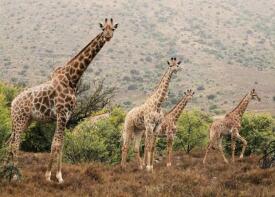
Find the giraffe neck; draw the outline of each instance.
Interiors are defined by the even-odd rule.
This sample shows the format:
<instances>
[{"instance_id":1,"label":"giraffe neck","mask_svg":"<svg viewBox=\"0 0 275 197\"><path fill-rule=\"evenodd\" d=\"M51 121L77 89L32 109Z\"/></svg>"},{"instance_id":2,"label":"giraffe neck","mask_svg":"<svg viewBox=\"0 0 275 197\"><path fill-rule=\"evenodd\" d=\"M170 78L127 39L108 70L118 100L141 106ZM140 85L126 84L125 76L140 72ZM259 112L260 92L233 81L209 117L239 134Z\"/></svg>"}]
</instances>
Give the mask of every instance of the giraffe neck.
<instances>
[{"instance_id":1,"label":"giraffe neck","mask_svg":"<svg viewBox=\"0 0 275 197\"><path fill-rule=\"evenodd\" d=\"M188 102L188 98L189 97L185 96L170 110L169 115L171 115L171 116L175 122L176 121L177 121L181 114L181 113L187 104Z\"/></svg>"},{"instance_id":2,"label":"giraffe neck","mask_svg":"<svg viewBox=\"0 0 275 197\"><path fill-rule=\"evenodd\" d=\"M232 112L229 113L232 114L236 115L240 118L242 118L242 117L244 113L247 108L250 101L250 98L248 93L240 102Z\"/></svg>"},{"instance_id":3,"label":"giraffe neck","mask_svg":"<svg viewBox=\"0 0 275 197\"><path fill-rule=\"evenodd\" d=\"M70 86L75 87L76 87L77 84L79 80L91 62L101 49L104 45L106 41L104 37L103 36L103 32L99 34L87 45L73 58L65 65L66 75L68 79L70 82Z\"/></svg>"},{"instance_id":4,"label":"giraffe neck","mask_svg":"<svg viewBox=\"0 0 275 197\"><path fill-rule=\"evenodd\" d=\"M162 103L165 99L168 91L168 88L173 72L169 67L168 70L169 71L166 71L161 80L157 88L154 93L153 93L149 99L150 100L152 100L154 105L158 108L160 107Z\"/></svg>"}]
</instances>

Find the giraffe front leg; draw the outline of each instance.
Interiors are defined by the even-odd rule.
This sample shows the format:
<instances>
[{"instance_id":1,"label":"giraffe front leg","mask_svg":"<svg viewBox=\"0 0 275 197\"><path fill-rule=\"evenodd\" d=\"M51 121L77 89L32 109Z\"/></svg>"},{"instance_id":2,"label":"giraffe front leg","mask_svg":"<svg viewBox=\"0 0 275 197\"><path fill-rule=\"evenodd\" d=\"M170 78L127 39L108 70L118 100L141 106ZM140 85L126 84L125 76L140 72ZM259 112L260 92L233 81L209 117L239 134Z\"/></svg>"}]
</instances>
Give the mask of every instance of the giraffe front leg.
<instances>
[{"instance_id":1,"label":"giraffe front leg","mask_svg":"<svg viewBox=\"0 0 275 197\"><path fill-rule=\"evenodd\" d=\"M235 161L235 155L236 141L236 134L234 130L233 131L231 135L231 141L232 155L232 163L236 162Z\"/></svg>"},{"instance_id":2,"label":"giraffe front leg","mask_svg":"<svg viewBox=\"0 0 275 197\"><path fill-rule=\"evenodd\" d=\"M172 151L173 138L170 136L168 136L167 139L167 165L166 163L167 167L171 167L171 163Z\"/></svg>"},{"instance_id":3,"label":"giraffe front leg","mask_svg":"<svg viewBox=\"0 0 275 197\"><path fill-rule=\"evenodd\" d=\"M56 177L59 183L63 183L64 181L62 177L62 171L61 173L62 163L62 150L61 150L58 156L57 170Z\"/></svg>"},{"instance_id":4,"label":"giraffe front leg","mask_svg":"<svg viewBox=\"0 0 275 197\"><path fill-rule=\"evenodd\" d=\"M146 170L148 171L152 171L153 167L151 165L152 149L152 143L153 137L152 130L150 130L150 128L146 131L147 135L146 133L145 144L145 158Z\"/></svg>"},{"instance_id":5,"label":"giraffe front leg","mask_svg":"<svg viewBox=\"0 0 275 197\"><path fill-rule=\"evenodd\" d=\"M153 135L152 143L151 152L151 160L150 160L152 171L153 169L154 159L155 153L156 139L156 135Z\"/></svg>"},{"instance_id":6,"label":"giraffe front leg","mask_svg":"<svg viewBox=\"0 0 275 197\"><path fill-rule=\"evenodd\" d=\"M141 132L137 134L134 139L134 151L136 156L136 160L138 164L140 170L142 170L144 166L144 162L140 155L140 143L142 138L143 132Z\"/></svg>"},{"instance_id":7,"label":"giraffe front leg","mask_svg":"<svg viewBox=\"0 0 275 197\"><path fill-rule=\"evenodd\" d=\"M58 113L57 116L57 126L53 139L51 149L50 159L48 165L47 170L45 174L46 180L50 182L51 180L51 171L54 160L54 159L58 159L58 163L59 163L56 177L57 177L59 183L61 183L63 182L61 170L62 155L61 152L63 146L64 132L67 120L66 113Z\"/></svg>"},{"instance_id":8,"label":"giraffe front leg","mask_svg":"<svg viewBox=\"0 0 275 197\"><path fill-rule=\"evenodd\" d=\"M239 133L237 133L237 138L240 139L243 145L242 147L242 151L240 155L240 159L243 159L243 157L245 150L247 146L247 142L242 136L241 137Z\"/></svg>"}]
</instances>

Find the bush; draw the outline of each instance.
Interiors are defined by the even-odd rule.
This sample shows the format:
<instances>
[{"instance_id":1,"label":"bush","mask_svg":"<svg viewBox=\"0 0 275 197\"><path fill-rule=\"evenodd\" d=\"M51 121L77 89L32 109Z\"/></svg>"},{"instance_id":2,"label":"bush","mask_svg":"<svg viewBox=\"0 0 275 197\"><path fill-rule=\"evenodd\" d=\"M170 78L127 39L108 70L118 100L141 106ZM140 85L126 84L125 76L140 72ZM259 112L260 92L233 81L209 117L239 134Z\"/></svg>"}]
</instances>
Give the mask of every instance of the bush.
<instances>
[{"instance_id":1,"label":"bush","mask_svg":"<svg viewBox=\"0 0 275 197\"><path fill-rule=\"evenodd\" d=\"M10 106L11 102L15 96L17 94L18 90L16 87L10 86L0 82L0 148L3 147L3 146L5 142L8 138L11 132L11 127L10 110Z\"/></svg>"},{"instance_id":2,"label":"bush","mask_svg":"<svg viewBox=\"0 0 275 197\"><path fill-rule=\"evenodd\" d=\"M35 152L41 152L50 151L51 147L52 140L55 130L55 123L49 123L47 124L43 123L37 122L33 124L32 124L24 134L22 140L20 149L24 151Z\"/></svg>"},{"instance_id":3,"label":"bush","mask_svg":"<svg viewBox=\"0 0 275 197\"><path fill-rule=\"evenodd\" d=\"M260 113L259 114L253 113L245 113L242 119L242 127L240 133L240 135L246 139L248 143L248 145L245 152L245 155L256 154L258 154L262 152L262 150L266 144L270 141L275 139L275 135L273 131L272 130L273 121L274 121L271 115L270 114ZM231 138L229 135L225 140L225 148L226 152L231 154ZM241 152L242 144L238 139L236 148L236 152L239 153Z\"/></svg>"},{"instance_id":4,"label":"bush","mask_svg":"<svg viewBox=\"0 0 275 197\"><path fill-rule=\"evenodd\" d=\"M216 95L211 94L207 96L208 100L212 100L216 98Z\"/></svg>"},{"instance_id":5,"label":"bush","mask_svg":"<svg viewBox=\"0 0 275 197\"><path fill-rule=\"evenodd\" d=\"M189 111L185 111L180 117L177 123L177 131L176 136L174 142L174 149L179 150L183 149L186 153L190 153L191 150L195 148L202 148L206 143L209 124L211 123L211 119L210 118L207 114L197 110L193 110Z\"/></svg>"},{"instance_id":6,"label":"bush","mask_svg":"<svg viewBox=\"0 0 275 197\"><path fill-rule=\"evenodd\" d=\"M3 146L9 135L11 131L11 126L10 115L9 108L5 105L6 101L5 102L5 98L0 92L0 148L3 147Z\"/></svg>"},{"instance_id":7,"label":"bush","mask_svg":"<svg viewBox=\"0 0 275 197\"><path fill-rule=\"evenodd\" d=\"M128 86L128 90L136 90L138 88L136 84L133 84Z\"/></svg>"},{"instance_id":8,"label":"bush","mask_svg":"<svg viewBox=\"0 0 275 197\"><path fill-rule=\"evenodd\" d=\"M67 132L65 137L64 150L64 156L65 160L71 163L85 162L94 161L98 161L110 163L115 163L120 161L120 147L122 124L124 122L125 112L120 108L114 108L111 113L110 117L106 119L99 121L94 124L91 124L88 119L79 124L78 129L71 132Z\"/></svg>"}]
</instances>

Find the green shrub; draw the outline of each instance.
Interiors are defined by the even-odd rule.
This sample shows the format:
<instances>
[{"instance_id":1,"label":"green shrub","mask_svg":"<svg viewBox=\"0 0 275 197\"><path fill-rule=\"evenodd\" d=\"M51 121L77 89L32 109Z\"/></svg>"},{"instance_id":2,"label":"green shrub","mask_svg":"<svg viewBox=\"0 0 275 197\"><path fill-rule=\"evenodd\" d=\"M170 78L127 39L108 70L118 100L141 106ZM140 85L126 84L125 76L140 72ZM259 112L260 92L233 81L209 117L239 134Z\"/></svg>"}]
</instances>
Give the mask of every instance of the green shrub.
<instances>
[{"instance_id":1,"label":"green shrub","mask_svg":"<svg viewBox=\"0 0 275 197\"><path fill-rule=\"evenodd\" d=\"M16 87L10 86L0 82L0 149L4 144L5 142L8 138L11 132L11 127L10 110L10 106L11 102L15 96L17 94L18 90Z\"/></svg>"},{"instance_id":2,"label":"green shrub","mask_svg":"<svg viewBox=\"0 0 275 197\"><path fill-rule=\"evenodd\" d=\"M20 149L24 151L33 152L41 152L50 151L51 147L52 140L55 130L55 123L49 123L47 124L43 123L37 122L33 124L28 128L28 130L23 134L23 138L22 140Z\"/></svg>"},{"instance_id":3,"label":"green shrub","mask_svg":"<svg viewBox=\"0 0 275 197\"><path fill-rule=\"evenodd\" d=\"M122 125L125 116L124 111L120 108L114 108L111 113L110 117L99 121L94 124L91 124L88 119L79 124L76 131L75 129L73 132L67 132L65 137L64 150L64 156L65 160L71 163L85 162L94 161L98 161L110 163L115 163L120 161L120 146Z\"/></svg>"}]
</instances>

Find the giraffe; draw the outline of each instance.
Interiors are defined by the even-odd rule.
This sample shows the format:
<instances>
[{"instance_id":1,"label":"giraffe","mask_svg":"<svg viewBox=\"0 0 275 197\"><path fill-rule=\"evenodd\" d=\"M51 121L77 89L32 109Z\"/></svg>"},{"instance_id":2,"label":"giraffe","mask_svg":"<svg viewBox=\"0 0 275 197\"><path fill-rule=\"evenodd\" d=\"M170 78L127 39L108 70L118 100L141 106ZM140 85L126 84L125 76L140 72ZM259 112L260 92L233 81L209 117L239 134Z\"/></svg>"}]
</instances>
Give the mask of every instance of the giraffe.
<instances>
[{"instance_id":1,"label":"giraffe","mask_svg":"<svg viewBox=\"0 0 275 197\"><path fill-rule=\"evenodd\" d=\"M100 23L101 32L73 58L63 66L56 69L51 76L50 80L40 85L28 89L19 94L13 101L11 106L12 128L12 133L8 145L8 156L5 163L12 163L15 167L18 163L17 154L20 143L20 137L32 121L43 121L47 122L52 121L56 121L56 128L52 142L49 162L45 176L47 181L51 181L51 170L55 157L57 160L57 170L56 177L59 183L63 182L61 170L62 160L62 153L64 132L67 122L76 106L76 87L79 80L91 62L106 42L110 41L113 36L113 32L118 26L118 24L113 24L113 19L105 19L104 25ZM15 174L14 179L15 180L19 179Z\"/></svg>"},{"instance_id":2,"label":"giraffe","mask_svg":"<svg viewBox=\"0 0 275 197\"><path fill-rule=\"evenodd\" d=\"M125 166L128 150L130 139L134 134L134 148L137 160L139 164L139 168L142 169L144 164L140 156L139 148L141 139L145 132L145 162L147 171L153 171L152 157L153 159L153 149L156 137L156 131L163 117L161 109L161 105L165 100L167 96L168 88L172 75L177 72L180 68L179 66L181 62L176 60L173 56L170 61L167 61L168 67L157 87L151 96L140 106L136 107L129 111L127 115L126 115L122 137L123 142L122 147L122 154L121 165L124 169Z\"/></svg>"},{"instance_id":3,"label":"giraffe","mask_svg":"<svg viewBox=\"0 0 275 197\"><path fill-rule=\"evenodd\" d=\"M192 98L195 92L190 89L185 92L183 98L166 114L165 115L160 127L159 131L156 132L160 135L166 135L167 139L167 167L171 167L172 148L174 137L176 133L176 129L177 129L176 123L181 114L183 110L187 104Z\"/></svg>"},{"instance_id":4,"label":"giraffe","mask_svg":"<svg viewBox=\"0 0 275 197\"><path fill-rule=\"evenodd\" d=\"M256 100L256 98L259 102L261 100L254 89L252 89L249 93L245 95L238 105L230 112L226 114L224 118L215 120L212 124L210 128L209 135L209 141L203 161L203 164L207 163L206 162L207 155L210 149L215 147L213 146L218 145L218 148L222 155L223 159L225 163L229 163L225 156L223 150L222 144L222 140L223 136L231 134L232 160L233 164L235 160L234 156L235 154L235 148L236 138L240 140L242 140L241 141L243 145L242 150L240 155L240 159L242 159L247 145L247 141L239 134L241 126L241 120L244 113L247 108L250 101L252 100Z\"/></svg>"}]
</instances>

